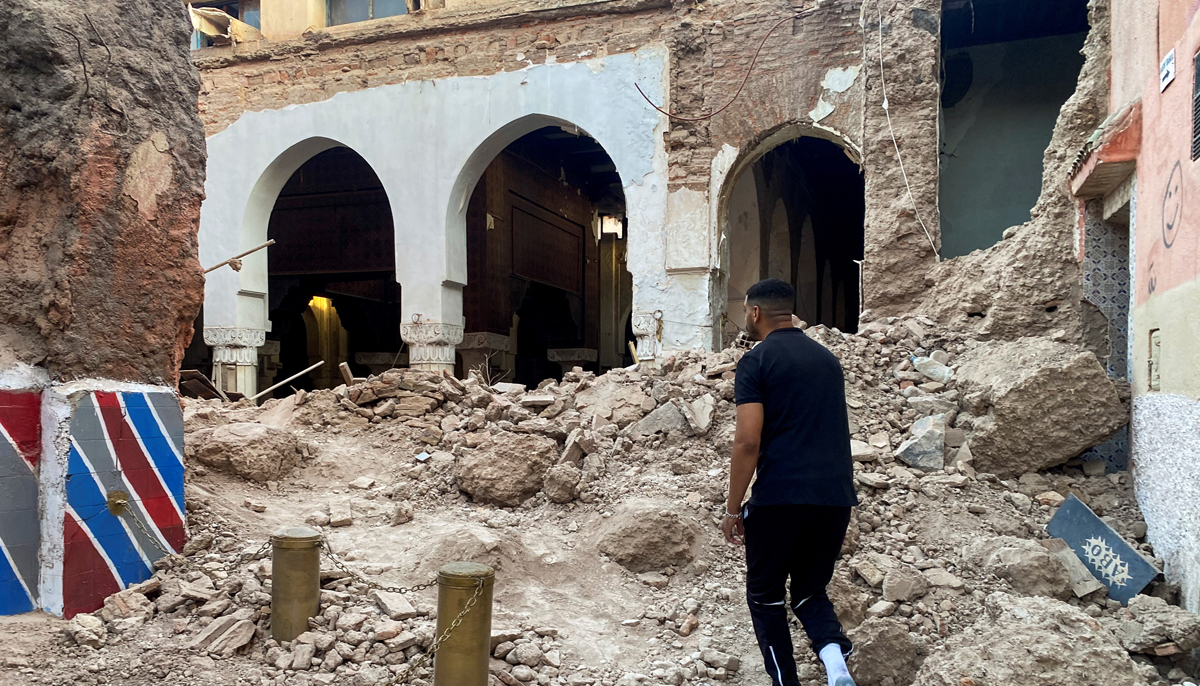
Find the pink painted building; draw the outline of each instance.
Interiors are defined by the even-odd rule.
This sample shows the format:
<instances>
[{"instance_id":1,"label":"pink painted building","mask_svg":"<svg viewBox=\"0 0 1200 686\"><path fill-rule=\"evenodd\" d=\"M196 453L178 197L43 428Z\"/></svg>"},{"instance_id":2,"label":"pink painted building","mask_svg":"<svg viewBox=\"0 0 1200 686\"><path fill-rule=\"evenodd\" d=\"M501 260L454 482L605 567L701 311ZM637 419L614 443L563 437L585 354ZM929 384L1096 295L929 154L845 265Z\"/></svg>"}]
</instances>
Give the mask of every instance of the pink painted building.
<instances>
[{"instance_id":1,"label":"pink painted building","mask_svg":"<svg viewBox=\"0 0 1200 686\"><path fill-rule=\"evenodd\" d=\"M1123 328L1123 334L1109 339L1126 345L1123 358L1133 395L1130 441L1131 465L1140 504L1148 524L1148 538L1165 564L1167 577L1180 585L1184 604L1193 612L1200 611L1200 81L1200 0L1112 0L1109 118L1091 140L1072 171L1070 185L1082 208L1078 240L1085 273L1085 290L1111 300L1115 313L1123 299L1127 319L1110 317L1110 330Z\"/></svg>"}]
</instances>

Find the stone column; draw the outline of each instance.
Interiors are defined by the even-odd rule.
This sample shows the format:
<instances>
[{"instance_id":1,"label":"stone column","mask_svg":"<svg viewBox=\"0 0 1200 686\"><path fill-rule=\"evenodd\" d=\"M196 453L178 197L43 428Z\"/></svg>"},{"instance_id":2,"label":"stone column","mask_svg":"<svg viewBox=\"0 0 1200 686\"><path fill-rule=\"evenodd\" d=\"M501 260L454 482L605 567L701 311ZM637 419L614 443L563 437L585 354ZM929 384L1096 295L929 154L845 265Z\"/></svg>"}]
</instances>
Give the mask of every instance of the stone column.
<instances>
[{"instance_id":1,"label":"stone column","mask_svg":"<svg viewBox=\"0 0 1200 686\"><path fill-rule=\"evenodd\" d=\"M507 353L510 349L510 336L488 332L471 332L465 334L462 342L457 348L463 359L463 375L468 375L471 370L481 367L488 363L488 358L499 353ZM499 367L498 363L489 366ZM496 363L504 360L495 360Z\"/></svg>"},{"instance_id":2,"label":"stone column","mask_svg":"<svg viewBox=\"0 0 1200 686\"><path fill-rule=\"evenodd\" d=\"M409 347L409 368L440 372L444 370L453 373L455 366L455 356L456 346L463 342L464 326L434 322L401 324L401 338Z\"/></svg>"},{"instance_id":3,"label":"stone column","mask_svg":"<svg viewBox=\"0 0 1200 686\"><path fill-rule=\"evenodd\" d=\"M265 345L265 330L249 328L227 327L205 327L203 334L205 344L212 346L213 372L213 382L224 391L234 391L249 397L257 392L258 347Z\"/></svg>"}]
</instances>

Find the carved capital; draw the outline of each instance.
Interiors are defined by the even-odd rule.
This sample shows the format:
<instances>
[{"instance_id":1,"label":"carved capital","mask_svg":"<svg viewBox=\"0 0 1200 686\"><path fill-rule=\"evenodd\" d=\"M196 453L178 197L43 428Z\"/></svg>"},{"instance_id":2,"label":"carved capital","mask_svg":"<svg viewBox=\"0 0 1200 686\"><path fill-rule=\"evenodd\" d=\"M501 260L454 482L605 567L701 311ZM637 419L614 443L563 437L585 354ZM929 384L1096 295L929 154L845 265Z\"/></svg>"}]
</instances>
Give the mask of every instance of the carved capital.
<instances>
[{"instance_id":1,"label":"carved capital","mask_svg":"<svg viewBox=\"0 0 1200 686\"><path fill-rule=\"evenodd\" d=\"M637 341L636 347L638 358L644 361L654 359L658 348L658 337L660 333L659 327L662 321L652 313L636 313L631 316L631 325Z\"/></svg>"},{"instance_id":2,"label":"carved capital","mask_svg":"<svg viewBox=\"0 0 1200 686\"><path fill-rule=\"evenodd\" d=\"M491 352L506 352L510 350L510 337L490 332L470 332L465 334L461 343L457 346L459 350L470 349L482 349Z\"/></svg>"},{"instance_id":3,"label":"carved capital","mask_svg":"<svg viewBox=\"0 0 1200 686\"><path fill-rule=\"evenodd\" d=\"M433 322L405 324L401 325L401 337L409 347L409 364L410 368L434 371L453 370L455 363L455 348L463 341L464 326Z\"/></svg>"},{"instance_id":4,"label":"carved capital","mask_svg":"<svg viewBox=\"0 0 1200 686\"><path fill-rule=\"evenodd\" d=\"M256 366L258 362L258 349L252 347L230 346L213 346L213 363L223 365Z\"/></svg>"},{"instance_id":5,"label":"carved capital","mask_svg":"<svg viewBox=\"0 0 1200 686\"><path fill-rule=\"evenodd\" d=\"M229 327L205 327L203 331L203 338L206 345L213 346L239 347L256 349L265 344L265 330L251 328Z\"/></svg>"}]
</instances>

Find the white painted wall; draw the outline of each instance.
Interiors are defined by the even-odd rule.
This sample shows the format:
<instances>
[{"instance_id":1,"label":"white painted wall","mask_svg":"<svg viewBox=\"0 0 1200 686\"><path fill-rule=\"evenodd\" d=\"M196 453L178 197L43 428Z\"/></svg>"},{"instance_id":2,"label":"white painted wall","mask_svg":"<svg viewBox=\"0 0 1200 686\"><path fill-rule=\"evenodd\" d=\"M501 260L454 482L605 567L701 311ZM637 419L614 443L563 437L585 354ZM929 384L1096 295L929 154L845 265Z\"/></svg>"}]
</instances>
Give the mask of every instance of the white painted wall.
<instances>
[{"instance_id":1,"label":"white painted wall","mask_svg":"<svg viewBox=\"0 0 1200 686\"><path fill-rule=\"evenodd\" d=\"M264 241L271 209L280 189L293 172L311 156L336 144L352 148L370 164L384 185L394 215L397 277L402 286L403 322L420 313L424 321L462 324L461 288L467 281L465 226L466 205L473 187L494 156L523 134L551 124L577 127L598 141L613 160L624 185L629 223L629 270L634 276L634 312L664 312L663 349L704 347L709 339L710 297L708 263L695 265L696 273L666 273L667 159L663 138L666 119L645 102L633 86L638 83L654 101L662 105L667 76L665 47L648 47L639 51L568 64L548 64L487 76L404 83L338 94L326 101L243 115L236 123L208 139L208 173L199 236L201 264L213 264ZM265 296L267 288L266 253L262 251L246 259L240 274L224 268L208 275L205 304L205 327L267 328ZM707 246L711 232L703 215L679 223L680 238Z\"/></svg>"}]
</instances>

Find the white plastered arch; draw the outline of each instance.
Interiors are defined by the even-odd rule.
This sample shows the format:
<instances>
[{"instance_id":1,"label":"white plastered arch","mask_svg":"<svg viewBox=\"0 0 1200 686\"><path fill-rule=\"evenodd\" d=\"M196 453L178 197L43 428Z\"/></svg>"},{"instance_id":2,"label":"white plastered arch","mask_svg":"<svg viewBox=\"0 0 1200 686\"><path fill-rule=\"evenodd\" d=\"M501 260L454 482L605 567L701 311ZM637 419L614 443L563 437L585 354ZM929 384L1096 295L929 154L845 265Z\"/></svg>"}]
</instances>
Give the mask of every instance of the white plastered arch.
<instances>
[{"instance_id":1,"label":"white plastered arch","mask_svg":"<svg viewBox=\"0 0 1200 686\"><path fill-rule=\"evenodd\" d=\"M322 102L246 114L228 128L208 139L209 162L199 239L202 264L214 264L265 240L265 227L279 190L293 171L314 154L340 144L361 154L378 176L388 197L394 217L397 279L403 286L401 307L404 322L419 313L424 321L462 324L461 288L466 282L465 205L473 186L495 154L521 135L547 125L576 126L596 139L614 161L625 189L631 239L631 271L639 281L634 255L646 282L663 281L661 225L666 203L666 152L662 137L665 119L637 94L635 82L661 103L667 79L665 50L656 47L582 62L538 65L488 76L410 82L339 94ZM266 328L266 256L261 254L246 261L241 275L224 268L208 275L205 305L205 327Z\"/></svg>"}]
</instances>

